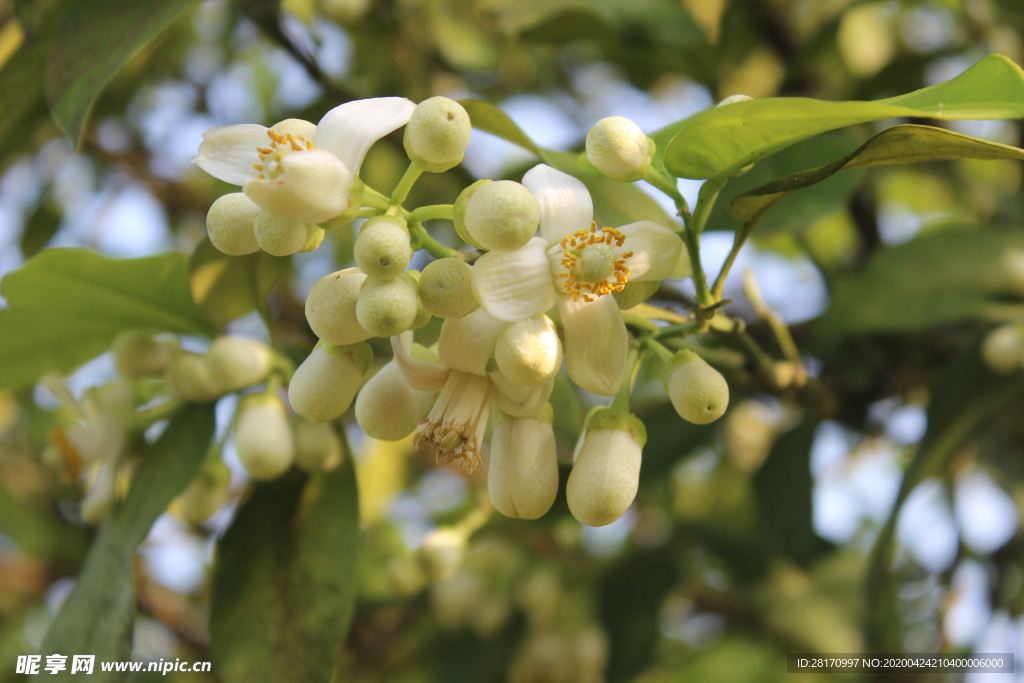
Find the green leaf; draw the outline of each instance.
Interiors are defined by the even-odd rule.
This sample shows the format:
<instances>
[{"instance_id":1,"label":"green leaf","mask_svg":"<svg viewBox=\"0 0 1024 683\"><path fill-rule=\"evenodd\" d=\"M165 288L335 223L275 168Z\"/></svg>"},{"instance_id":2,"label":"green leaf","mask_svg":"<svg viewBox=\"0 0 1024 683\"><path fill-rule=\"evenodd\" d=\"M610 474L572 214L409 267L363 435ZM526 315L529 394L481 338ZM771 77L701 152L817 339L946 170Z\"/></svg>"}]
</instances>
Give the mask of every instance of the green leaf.
<instances>
[{"instance_id":1,"label":"green leaf","mask_svg":"<svg viewBox=\"0 0 1024 683\"><path fill-rule=\"evenodd\" d=\"M950 120L1024 118L1024 71L1003 55L989 55L954 79L902 96L871 102L854 101L832 102L801 98L764 98L711 109L696 117L673 138L666 151L665 162L668 171L679 177L702 179L724 176L792 144L822 132L860 123L899 117L929 117Z\"/></svg>"},{"instance_id":2,"label":"green leaf","mask_svg":"<svg viewBox=\"0 0 1024 683\"><path fill-rule=\"evenodd\" d=\"M229 256L217 250L207 237L196 248L192 261L190 279L193 297L208 320L215 326L219 328L261 306L272 289L291 268L290 258L272 256L262 251L238 257Z\"/></svg>"},{"instance_id":3,"label":"green leaf","mask_svg":"<svg viewBox=\"0 0 1024 683\"><path fill-rule=\"evenodd\" d=\"M1011 146L979 139L938 128L916 125L899 125L877 134L852 153L825 166L800 172L771 182L740 195L729 205L729 214L738 221L746 222L770 208L793 192L819 183L841 170L868 166L949 160L965 158L978 159L1011 159L1024 160L1024 151Z\"/></svg>"},{"instance_id":4,"label":"green leaf","mask_svg":"<svg viewBox=\"0 0 1024 683\"><path fill-rule=\"evenodd\" d=\"M64 374L106 350L118 332L129 329L198 334L211 334L211 329L193 300L188 281L188 257L177 252L130 260L115 260L81 249L49 249L41 252L19 269L8 274L0 284L0 292L6 300L10 310L0 310L0 387L16 387L30 384L48 371Z\"/></svg>"},{"instance_id":5,"label":"green leaf","mask_svg":"<svg viewBox=\"0 0 1024 683\"><path fill-rule=\"evenodd\" d=\"M214 432L215 421L213 404L188 406L173 418L159 439L148 447L133 475L131 486L125 499L116 509L111 519L101 530L90 550L84 566L73 589L46 635L41 648L42 654L95 654L97 660L126 660L130 659L135 608L135 591L132 576L132 565L136 550L146 537L152 525L172 501L192 480L205 456ZM93 674L100 683L123 680L127 673L102 673L97 665ZM56 681L75 680L67 670Z\"/></svg>"},{"instance_id":6,"label":"green leaf","mask_svg":"<svg viewBox=\"0 0 1024 683\"><path fill-rule=\"evenodd\" d=\"M240 510L218 548L212 588L210 628L214 669L225 683L277 683L284 680L329 683L350 620L356 589L357 554L360 544L358 496L351 453L347 448L344 463L333 471L308 477L295 470L272 482L258 484Z\"/></svg>"},{"instance_id":7,"label":"green leaf","mask_svg":"<svg viewBox=\"0 0 1024 683\"><path fill-rule=\"evenodd\" d=\"M816 324L816 332L827 337L884 332L907 332L965 320L999 320L1021 315L1024 309L1019 301L1023 291L1020 261L1024 256L1024 233L1017 229L987 229L964 231L947 231L921 236L909 242L877 251L860 271L838 279L834 283L831 306Z\"/></svg>"},{"instance_id":8,"label":"green leaf","mask_svg":"<svg viewBox=\"0 0 1024 683\"><path fill-rule=\"evenodd\" d=\"M470 116L473 127L492 134L518 145L538 156L541 156L541 150L514 122L506 113L497 107L481 100L460 100L459 102L466 110Z\"/></svg>"},{"instance_id":9,"label":"green leaf","mask_svg":"<svg viewBox=\"0 0 1024 683\"><path fill-rule=\"evenodd\" d=\"M179 14L199 0L90 0L69 3L58 21L53 38L51 54L46 71L46 98L55 121L74 143L81 147L85 123L94 101L114 74L148 43L162 32Z\"/></svg>"}]
</instances>

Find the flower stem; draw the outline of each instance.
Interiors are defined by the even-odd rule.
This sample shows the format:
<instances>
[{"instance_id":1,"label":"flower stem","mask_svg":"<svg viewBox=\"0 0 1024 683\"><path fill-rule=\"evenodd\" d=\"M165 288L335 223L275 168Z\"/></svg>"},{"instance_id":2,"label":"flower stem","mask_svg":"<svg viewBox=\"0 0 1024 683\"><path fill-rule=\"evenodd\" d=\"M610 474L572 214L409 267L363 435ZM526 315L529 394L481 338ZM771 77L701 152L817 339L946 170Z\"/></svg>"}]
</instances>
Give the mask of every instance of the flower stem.
<instances>
[{"instance_id":1,"label":"flower stem","mask_svg":"<svg viewBox=\"0 0 1024 683\"><path fill-rule=\"evenodd\" d=\"M718 194L727 182L727 178L708 179L701 187L696 205L691 219L688 224L684 234L684 242L687 248L692 270L692 276L696 289L698 303L707 306L714 304L716 300L709 289L701 261L699 239Z\"/></svg>"},{"instance_id":2,"label":"flower stem","mask_svg":"<svg viewBox=\"0 0 1024 683\"><path fill-rule=\"evenodd\" d=\"M380 214L381 209L367 206L368 207L362 207L357 214L355 218L369 218L374 217Z\"/></svg>"},{"instance_id":3,"label":"flower stem","mask_svg":"<svg viewBox=\"0 0 1024 683\"><path fill-rule=\"evenodd\" d=\"M452 220L453 217L454 205L433 205L420 207L410 212L409 218L414 221L421 222L425 220L438 219L443 219Z\"/></svg>"},{"instance_id":4,"label":"flower stem","mask_svg":"<svg viewBox=\"0 0 1024 683\"><path fill-rule=\"evenodd\" d=\"M688 205L677 186L673 184L666 178L649 166L644 174L643 179L650 184L668 196L674 201L677 211L677 215L682 218L685 224L689 222L690 217L690 213Z\"/></svg>"},{"instance_id":5,"label":"flower stem","mask_svg":"<svg viewBox=\"0 0 1024 683\"><path fill-rule=\"evenodd\" d=\"M712 288L712 294L715 301L721 300L724 289L726 278L737 257L739 252L754 229L757 225L763 213L762 211L741 226L741 227L736 233L732 247Z\"/></svg>"},{"instance_id":6,"label":"flower stem","mask_svg":"<svg viewBox=\"0 0 1024 683\"><path fill-rule=\"evenodd\" d=\"M631 345L628 353L623 381L613 400L611 407L629 413L629 400L632 387L640 362L642 355L639 349L636 345Z\"/></svg>"},{"instance_id":7,"label":"flower stem","mask_svg":"<svg viewBox=\"0 0 1024 683\"><path fill-rule=\"evenodd\" d=\"M399 206L405 201L412 187L423 172L420 168L411 162L406 171L393 192L390 201L392 205Z\"/></svg>"},{"instance_id":8,"label":"flower stem","mask_svg":"<svg viewBox=\"0 0 1024 683\"><path fill-rule=\"evenodd\" d=\"M658 355L662 362L667 363L674 355L671 350L670 350L661 344L652 337L647 337L642 340L643 344L649 349Z\"/></svg>"},{"instance_id":9,"label":"flower stem","mask_svg":"<svg viewBox=\"0 0 1024 683\"><path fill-rule=\"evenodd\" d=\"M653 335L653 339L663 339L681 336L686 336L697 330L699 325L696 321L688 321L686 322L659 328L657 332Z\"/></svg>"},{"instance_id":10,"label":"flower stem","mask_svg":"<svg viewBox=\"0 0 1024 683\"><path fill-rule=\"evenodd\" d=\"M361 203L363 207L367 207L382 210L386 210L390 204L389 198L367 187L365 188Z\"/></svg>"},{"instance_id":11,"label":"flower stem","mask_svg":"<svg viewBox=\"0 0 1024 683\"><path fill-rule=\"evenodd\" d=\"M465 255L459 251L443 244L431 237L422 224L416 221L410 221L409 226L411 244L414 250L424 249L436 258L445 258L452 257L461 259L465 259Z\"/></svg>"},{"instance_id":12,"label":"flower stem","mask_svg":"<svg viewBox=\"0 0 1024 683\"><path fill-rule=\"evenodd\" d=\"M169 400L146 409L134 412L131 416L128 426L128 431L144 431L157 422L171 417L181 410L185 406L184 402L177 400Z\"/></svg>"}]
</instances>

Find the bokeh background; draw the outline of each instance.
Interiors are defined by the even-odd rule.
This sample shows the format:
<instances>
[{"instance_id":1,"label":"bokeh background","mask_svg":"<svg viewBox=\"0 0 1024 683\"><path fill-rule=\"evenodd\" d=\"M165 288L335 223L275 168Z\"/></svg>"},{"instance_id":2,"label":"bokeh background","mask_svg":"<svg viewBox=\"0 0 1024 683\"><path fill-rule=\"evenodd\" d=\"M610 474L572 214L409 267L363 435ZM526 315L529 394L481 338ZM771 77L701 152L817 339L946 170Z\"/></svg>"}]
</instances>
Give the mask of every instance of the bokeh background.
<instances>
[{"instance_id":1,"label":"bokeh background","mask_svg":"<svg viewBox=\"0 0 1024 683\"><path fill-rule=\"evenodd\" d=\"M957 390L956 364L968 362L989 322L959 320L901 330L899 291L889 329L820 332L833 287L882 252L942 233L997 225L1019 229L1024 206L1018 161L931 164L847 172L785 201L767 215L727 281L730 308L773 353L772 337L743 294L742 273L751 268L769 305L790 325L812 380L805 389L768 390L743 369L743 357L724 347L718 359L732 381L733 401L728 416L708 428L686 425L674 414L653 371L641 375L636 409L649 425L639 495L628 513L607 528L584 528L569 515L562 493L553 510L537 523L494 518L475 535L464 567L453 579L426 587L406 569L427 533L474 510L485 478L435 466L407 442L375 443L346 421L357 466L364 542L357 607L336 681L783 681L786 651L853 652L868 648L1024 653L1024 543L1019 526L1024 499L1024 432L1016 402L981 427L893 509L905 470L934 424L936 387ZM80 154L40 109L0 125L0 274L8 273L43 248L81 246L117 257L196 251L194 292L203 300L202 267L216 258L205 238L205 210L226 189L190 164L204 130L216 125L318 117L343 100L372 96L479 98L498 105L541 147L578 151L588 128L605 115L629 116L648 134L734 94L877 100L949 79L993 51L1024 62L1024 7L1016 0L881 1L815 0L287 0L207 0L196 5L118 74L97 103ZM44 458L58 401L46 389L0 391L0 681L14 680L14 656L33 651L73 583L94 530L76 521L80 484L63 480ZM161 517L137 555L138 609L133 655L145 659L208 659L209 576L215 546L248 482L228 442L234 498L204 525L188 525L170 512ZM728 187L703 236L704 265L714 279L737 227L723 210L730 196L778 176L834 160L894 120L822 135L759 164ZM280 339L308 338L301 305L313 282L351 261L352 231L333 231L317 251L274 262L278 280L268 299ZM414 190L411 205L449 203L474 178L518 177L537 159L498 137L474 130L464 164L446 175L427 175ZM375 145L362 171L367 184L388 191L407 164L397 136ZM231 333L269 339L262 319L243 301L231 311L210 311ZM1020 145L1017 122L944 123L971 136ZM108 354L78 369L67 381L76 394L116 375ZM22 47L10 0L0 0L0 66ZM894 562L871 574L873 542L891 516L895 535ZM557 426L564 484L582 410ZM693 290L685 281L659 291L661 304L681 310ZM222 433L233 411L230 397L217 407ZM693 206L700 182L683 180L679 187ZM672 204L642 181L636 184L673 214ZM457 239L449 224L432 226L449 244ZM216 680L181 673L166 680ZM0 104L23 94L5 91Z\"/></svg>"}]
</instances>

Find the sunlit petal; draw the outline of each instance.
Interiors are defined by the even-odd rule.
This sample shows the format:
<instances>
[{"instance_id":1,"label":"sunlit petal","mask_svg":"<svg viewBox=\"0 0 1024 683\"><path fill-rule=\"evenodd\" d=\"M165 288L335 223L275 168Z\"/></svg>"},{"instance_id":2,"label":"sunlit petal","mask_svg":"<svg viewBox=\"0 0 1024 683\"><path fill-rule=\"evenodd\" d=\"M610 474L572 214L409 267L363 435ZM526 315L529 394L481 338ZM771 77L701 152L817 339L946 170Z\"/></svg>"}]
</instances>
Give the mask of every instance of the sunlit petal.
<instances>
[{"instance_id":1,"label":"sunlit petal","mask_svg":"<svg viewBox=\"0 0 1024 683\"><path fill-rule=\"evenodd\" d=\"M560 294L557 299L565 336L564 353L569 376L578 386L592 393L607 396L615 395L624 377L628 345L628 335L617 304L612 296L602 296L591 302L585 302L582 298L575 303L571 297Z\"/></svg>"},{"instance_id":2,"label":"sunlit petal","mask_svg":"<svg viewBox=\"0 0 1024 683\"><path fill-rule=\"evenodd\" d=\"M256 124L239 124L212 128L203 133L203 141L200 146L198 155L191 160L213 177L231 184L241 186L250 178L255 177L259 172L256 167L261 161L257 148L268 148L271 142L266 127Z\"/></svg>"},{"instance_id":3,"label":"sunlit petal","mask_svg":"<svg viewBox=\"0 0 1024 683\"><path fill-rule=\"evenodd\" d=\"M324 115L317 126L314 143L317 148L329 151L339 158L356 175L368 150L379 139L408 123L416 105L408 99L399 97L384 97L351 101L334 108Z\"/></svg>"},{"instance_id":4,"label":"sunlit petal","mask_svg":"<svg viewBox=\"0 0 1024 683\"><path fill-rule=\"evenodd\" d=\"M593 218L593 205L591 197L586 187L580 180L541 163L526 173L522 182L536 198L540 209L540 234L549 243L559 242L565 235L583 229L589 229Z\"/></svg>"},{"instance_id":5,"label":"sunlit petal","mask_svg":"<svg viewBox=\"0 0 1024 683\"><path fill-rule=\"evenodd\" d=\"M625 237L622 249L626 252L633 251L633 256L626 259L625 264L630 273L629 280L659 280L671 275L678 262L683 249L683 244L678 234L659 224L649 221L641 221L617 228Z\"/></svg>"},{"instance_id":6,"label":"sunlit petal","mask_svg":"<svg viewBox=\"0 0 1024 683\"><path fill-rule=\"evenodd\" d=\"M339 215L348 207L350 187L355 176L332 153L316 149L293 152L285 155L280 162L283 172L278 178L250 178L243 187L245 194L263 209L278 216L308 223L321 223Z\"/></svg>"},{"instance_id":7,"label":"sunlit petal","mask_svg":"<svg viewBox=\"0 0 1024 683\"><path fill-rule=\"evenodd\" d=\"M407 332L391 338L394 361L401 370L406 380L411 388L423 392L434 392L442 389L450 372L444 365L417 360L412 357L413 336L411 332Z\"/></svg>"},{"instance_id":8,"label":"sunlit petal","mask_svg":"<svg viewBox=\"0 0 1024 683\"><path fill-rule=\"evenodd\" d=\"M482 376L486 376L488 362L492 355L499 335L506 325L506 322L495 318L482 308L462 317L447 319L443 323L438 344L438 354L442 363L453 369Z\"/></svg>"},{"instance_id":9,"label":"sunlit petal","mask_svg":"<svg viewBox=\"0 0 1024 683\"><path fill-rule=\"evenodd\" d=\"M523 247L513 252L490 252L482 256L473 267L473 290L481 305L492 315L501 320L513 322L525 319L547 311L554 303L554 290L548 259L545 253L545 243L543 239L535 237Z\"/></svg>"}]
</instances>

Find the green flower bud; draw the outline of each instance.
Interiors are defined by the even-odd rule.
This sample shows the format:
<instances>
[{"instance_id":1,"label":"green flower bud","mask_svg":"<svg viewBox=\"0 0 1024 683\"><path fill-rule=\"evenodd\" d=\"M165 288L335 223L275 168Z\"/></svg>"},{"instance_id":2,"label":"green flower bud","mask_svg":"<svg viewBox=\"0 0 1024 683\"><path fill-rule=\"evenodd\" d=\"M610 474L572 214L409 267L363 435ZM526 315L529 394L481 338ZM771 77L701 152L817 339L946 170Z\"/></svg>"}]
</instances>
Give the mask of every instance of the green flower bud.
<instances>
[{"instance_id":1,"label":"green flower bud","mask_svg":"<svg viewBox=\"0 0 1024 683\"><path fill-rule=\"evenodd\" d=\"M729 396L728 384L720 373L691 351L685 349L680 351L667 363L662 375L662 381L677 412L683 419L695 424L707 424L716 420L724 414L728 406Z\"/></svg>"},{"instance_id":2,"label":"green flower bud","mask_svg":"<svg viewBox=\"0 0 1024 683\"><path fill-rule=\"evenodd\" d=\"M398 441L413 433L419 423L427 414L434 401L435 394L417 391L410 387L401 370L394 362L390 362L368 381L357 396L355 404L355 414L357 422L366 434L375 439L386 441Z\"/></svg>"},{"instance_id":3,"label":"green flower bud","mask_svg":"<svg viewBox=\"0 0 1024 683\"><path fill-rule=\"evenodd\" d=\"M409 329L416 319L418 311L418 300L416 288L404 277L385 280L369 277L364 282L357 301L356 315L360 325L367 331L376 336L389 337L397 335Z\"/></svg>"},{"instance_id":4,"label":"green flower bud","mask_svg":"<svg viewBox=\"0 0 1024 683\"><path fill-rule=\"evenodd\" d=\"M198 524L210 518L228 498L230 483L230 470L221 459L205 461L197 475L185 490L178 496L172 509L187 522Z\"/></svg>"},{"instance_id":5,"label":"green flower bud","mask_svg":"<svg viewBox=\"0 0 1024 683\"><path fill-rule=\"evenodd\" d=\"M404 144L409 158L423 170L431 172L442 172L454 167L461 162L471 134L471 121L465 109L455 101L445 97L437 96L423 101L414 110L405 132Z\"/></svg>"},{"instance_id":6,"label":"green flower bud","mask_svg":"<svg viewBox=\"0 0 1024 683\"><path fill-rule=\"evenodd\" d=\"M232 392L260 382L266 378L271 366L271 351L266 345L251 339L229 336L224 336L216 339L209 347L206 358L210 376L221 388L224 392Z\"/></svg>"},{"instance_id":7,"label":"green flower bud","mask_svg":"<svg viewBox=\"0 0 1024 683\"><path fill-rule=\"evenodd\" d=\"M462 561L465 552L466 540L465 534L461 531L449 528L438 528L429 534L422 545L416 553L419 566L429 581L435 581L451 577L456 573Z\"/></svg>"},{"instance_id":8,"label":"green flower bud","mask_svg":"<svg viewBox=\"0 0 1024 683\"><path fill-rule=\"evenodd\" d=\"M328 422L316 423L300 418L296 422L294 427L295 447L295 462L298 467L308 473L326 472L334 469L343 461L343 446L334 428Z\"/></svg>"},{"instance_id":9,"label":"green flower bud","mask_svg":"<svg viewBox=\"0 0 1024 683\"><path fill-rule=\"evenodd\" d=\"M163 374L178 352L177 342L158 341L149 334L141 331L125 331L118 335L112 344L111 349L117 371L123 377L127 378L159 376Z\"/></svg>"},{"instance_id":10,"label":"green flower bud","mask_svg":"<svg viewBox=\"0 0 1024 683\"><path fill-rule=\"evenodd\" d=\"M373 218L365 222L361 227L354 245L354 256L356 264L367 276L383 279L395 278L405 270L413 253L407 227L401 218L386 215Z\"/></svg>"},{"instance_id":11,"label":"green flower bud","mask_svg":"<svg viewBox=\"0 0 1024 683\"><path fill-rule=\"evenodd\" d=\"M596 168L609 177L630 182L641 179L651 163L655 150L655 143L647 137L632 120L622 117L614 116L601 119L591 128L586 137L586 149L588 159Z\"/></svg>"},{"instance_id":12,"label":"green flower bud","mask_svg":"<svg viewBox=\"0 0 1024 683\"><path fill-rule=\"evenodd\" d=\"M657 291L660 286L660 281L635 280L631 280L627 282L622 290L613 291L612 295L621 310L628 310L644 302Z\"/></svg>"},{"instance_id":13,"label":"green flower bud","mask_svg":"<svg viewBox=\"0 0 1024 683\"><path fill-rule=\"evenodd\" d=\"M234 441L239 460L252 478L259 480L273 480L289 468L294 458L294 444L287 409L276 396L254 395L243 400L234 427Z\"/></svg>"},{"instance_id":14,"label":"green flower bud","mask_svg":"<svg viewBox=\"0 0 1024 683\"><path fill-rule=\"evenodd\" d=\"M209 402L219 397L225 392L220 385L213 380L205 357L190 353L184 353L177 356L169 366L164 378L170 391L188 402Z\"/></svg>"},{"instance_id":15,"label":"green flower bud","mask_svg":"<svg viewBox=\"0 0 1024 683\"><path fill-rule=\"evenodd\" d=\"M489 497L496 510L507 517L536 520L549 510L557 494L559 481L555 438L551 423L552 408L547 404L541 414L528 418L512 418L503 413L495 427L491 441L491 453L487 481Z\"/></svg>"},{"instance_id":16,"label":"green flower bud","mask_svg":"<svg viewBox=\"0 0 1024 683\"><path fill-rule=\"evenodd\" d=\"M462 218L465 229L475 242L490 250L513 251L525 245L537 231L540 218L539 206L532 193L519 183L507 180L501 180L483 185L468 197Z\"/></svg>"},{"instance_id":17,"label":"green flower bud","mask_svg":"<svg viewBox=\"0 0 1024 683\"><path fill-rule=\"evenodd\" d=\"M289 384L288 395L293 411L312 422L326 422L340 417L349 407L372 360L372 350L364 343L341 347L320 342L295 372Z\"/></svg>"},{"instance_id":18,"label":"green flower bud","mask_svg":"<svg viewBox=\"0 0 1024 683\"><path fill-rule=\"evenodd\" d=\"M235 256L257 252L261 249L254 232L254 224L261 209L242 192L223 195L214 202L208 212L206 221L210 242L222 253Z\"/></svg>"},{"instance_id":19,"label":"green flower bud","mask_svg":"<svg viewBox=\"0 0 1024 683\"><path fill-rule=\"evenodd\" d=\"M465 223L465 218L470 200L480 189L494 182L487 179L482 179L475 182L467 187L460 193L453 207L453 222L457 233L463 241L478 249L483 249L483 246L480 244L470 235Z\"/></svg>"},{"instance_id":20,"label":"green flower bud","mask_svg":"<svg viewBox=\"0 0 1024 683\"><path fill-rule=\"evenodd\" d=\"M271 126L271 130L277 133L284 135L291 134L311 140L314 138L316 131L316 124L302 119L290 118L281 121Z\"/></svg>"},{"instance_id":21,"label":"green flower bud","mask_svg":"<svg viewBox=\"0 0 1024 683\"><path fill-rule=\"evenodd\" d=\"M280 217L265 211L261 211L256 218L254 226L255 237L262 249L273 256L286 256L296 253L311 251L316 249L322 241L324 234L323 229L318 225Z\"/></svg>"},{"instance_id":22,"label":"green flower bud","mask_svg":"<svg viewBox=\"0 0 1024 683\"><path fill-rule=\"evenodd\" d=\"M578 445L573 468L568 481L566 492L568 505L573 516L582 523L591 526L603 526L614 522L628 509L635 497L638 487L642 448L646 440L646 429L636 417L615 409L598 408L588 417L585 429Z\"/></svg>"},{"instance_id":23,"label":"green flower bud","mask_svg":"<svg viewBox=\"0 0 1024 683\"><path fill-rule=\"evenodd\" d=\"M442 318L459 318L472 312L478 305L472 290L472 266L458 258L450 257L436 260L426 266L421 275L419 285L419 297L422 304L432 315Z\"/></svg>"},{"instance_id":24,"label":"green flower bud","mask_svg":"<svg viewBox=\"0 0 1024 683\"><path fill-rule=\"evenodd\" d=\"M982 359L991 371L998 374L1008 374L1020 370L1024 356L1024 332L1018 324L1007 324L990 331L985 337L982 347Z\"/></svg>"},{"instance_id":25,"label":"green flower bud","mask_svg":"<svg viewBox=\"0 0 1024 683\"><path fill-rule=\"evenodd\" d=\"M362 328L357 319L356 308L361 286L366 279L365 275L356 268L348 268L323 277L312 288L305 304L305 314L310 327L319 339L338 346L343 346L364 341L374 335Z\"/></svg>"},{"instance_id":26,"label":"green flower bud","mask_svg":"<svg viewBox=\"0 0 1024 683\"><path fill-rule=\"evenodd\" d=\"M562 357L561 343L553 323L547 316L542 315L506 325L497 338L494 354L497 365L503 374L515 383L530 386L540 386L552 378L561 367Z\"/></svg>"}]
</instances>

